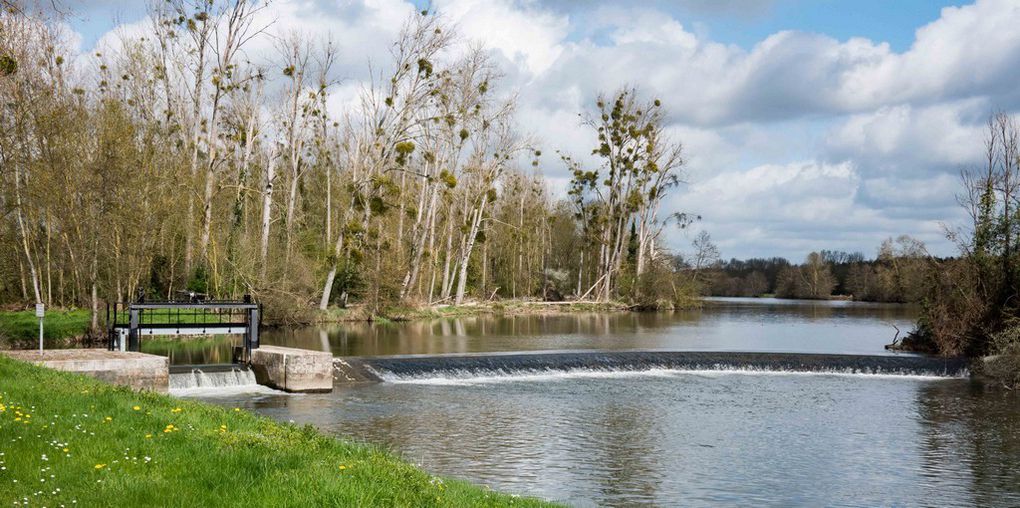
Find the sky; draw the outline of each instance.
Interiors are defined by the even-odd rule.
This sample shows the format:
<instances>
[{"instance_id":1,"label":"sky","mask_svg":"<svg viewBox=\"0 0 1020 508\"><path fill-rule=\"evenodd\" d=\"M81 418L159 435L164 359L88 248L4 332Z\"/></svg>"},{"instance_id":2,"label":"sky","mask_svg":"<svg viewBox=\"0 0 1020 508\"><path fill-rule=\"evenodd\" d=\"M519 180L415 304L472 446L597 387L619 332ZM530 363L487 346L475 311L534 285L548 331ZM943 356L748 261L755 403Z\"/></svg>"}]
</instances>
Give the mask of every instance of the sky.
<instances>
[{"instance_id":1,"label":"sky","mask_svg":"<svg viewBox=\"0 0 1020 508\"><path fill-rule=\"evenodd\" d=\"M858 251L872 257L883 239L908 234L924 241L934 255L955 253L942 228L964 226L965 218L955 199L961 170L979 166L988 116L995 111L1020 112L1020 0L981 0L971 3L930 0L651 0L630 2L591 0L275 0L267 11L274 34L294 30L311 35L331 35L340 48L340 85L333 92L332 107L342 110L369 77L368 64L383 62L403 19L426 6L450 20L464 39L486 45L505 75L500 93L517 93L519 128L537 140L545 154L540 168L555 193L562 195L569 177L555 155L556 150L584 158L595 144L592 134L579 127L578 113L591 110L596 93L634 84L647 98L659 98L667 109L670 135L684 144L687 182L664 203L667 212L683 211L703 217L689 231L665 230L665 245L684 253L699 230L707 230L725 258L785 256L796 261L819 249ZM85 54L146 26L143 1L67 0L68 22ZM254 60L271 52L271 46L249 48Z\"/></svg>"}]
</instances>

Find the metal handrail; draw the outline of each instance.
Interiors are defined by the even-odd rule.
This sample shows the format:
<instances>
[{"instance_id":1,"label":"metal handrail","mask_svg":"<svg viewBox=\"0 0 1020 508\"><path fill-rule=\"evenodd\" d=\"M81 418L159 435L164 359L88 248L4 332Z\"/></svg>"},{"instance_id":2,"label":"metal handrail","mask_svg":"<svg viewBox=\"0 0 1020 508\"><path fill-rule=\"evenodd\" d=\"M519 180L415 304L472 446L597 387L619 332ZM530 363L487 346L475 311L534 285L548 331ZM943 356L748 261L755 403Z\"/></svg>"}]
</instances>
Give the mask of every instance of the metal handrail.
<instances>
[{"instance_id":1,"label":"metal handrail","mask_svg":"<svg viewBox=\"0 0 1020 508\"><path fill-rule=\"evenodd\" d=\"M259 347L259 330L261 323L262 305L252 300L248 295L242 301L222 300L155 301L121 302L107 303L106 308L108 335L108 347L112 350L120 346L135 351L140 349L141 330L156 331L174 330L178 334L187 329L193 330L206 328L219 329L244 327L243 360L250 359L251 350ZM124 331L128 333L127 344L120 344Z\"/></svg>"}]
</instances>

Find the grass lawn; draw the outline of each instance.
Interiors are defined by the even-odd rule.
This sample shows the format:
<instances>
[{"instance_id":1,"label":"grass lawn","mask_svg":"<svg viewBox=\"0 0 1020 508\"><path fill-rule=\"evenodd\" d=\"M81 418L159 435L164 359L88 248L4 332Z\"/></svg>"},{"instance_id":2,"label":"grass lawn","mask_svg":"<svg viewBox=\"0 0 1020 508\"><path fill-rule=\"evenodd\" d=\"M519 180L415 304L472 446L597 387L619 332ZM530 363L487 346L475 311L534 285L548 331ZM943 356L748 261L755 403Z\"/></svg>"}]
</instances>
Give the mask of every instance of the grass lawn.
<instances>
[{"instance_id":1,"label":"grass lawn","mask_svg":"<svg viewBox=\"0 0 1020 508\"><path fill-rule=\"evenodd\" d=\"M65 345L68 340L78 338L84 335L89 327L91 316L89 309L47 309L44 324L44 339L47 347L55 347ZM34 346L38 340L38 322L33 309L24 311L0 311L0 348L16 345L20 347ZM227 316L220 316L215 313L196 312L190 309L184 309L180 312L165 309L145 310L142 319L144 323L167 322L192 324L197 323L216 323L239 319L239 315ZM126 312L118 315L118 323L127 324L130 317ZM100 316L100 328L105 329L104 316Z\"/></svg>"},{"instance_id":2,"label":"grass lawn","mask_svg":"<svg viewBox=\"0 0 1020 508\"><path fill-rule=\"evenodd\" d=\"M228 506L547 506L541 501L496 493L463 482L435 477L377 448L324 436L313 428L282 424L242 411L109 385L83 376L44 369L0 356L0 506Z\"/></svg>"},{"instance_id":3,"label":"grass lawn","mask_svg":"<svg viewBox=\"0 0 1020 508\"><path fill-rule=\"evenodd\" d=\"M88 328L90 321L90 311L82 309L66 310L55 309L46 311L46 316L44 320L44 339L47 345L58 344L64 340L82 336ZM38 320L33 309L24 311L0 311L0 347L10 344L14 341L37 344L38 336Z\"/></svg>"}]
</instances>

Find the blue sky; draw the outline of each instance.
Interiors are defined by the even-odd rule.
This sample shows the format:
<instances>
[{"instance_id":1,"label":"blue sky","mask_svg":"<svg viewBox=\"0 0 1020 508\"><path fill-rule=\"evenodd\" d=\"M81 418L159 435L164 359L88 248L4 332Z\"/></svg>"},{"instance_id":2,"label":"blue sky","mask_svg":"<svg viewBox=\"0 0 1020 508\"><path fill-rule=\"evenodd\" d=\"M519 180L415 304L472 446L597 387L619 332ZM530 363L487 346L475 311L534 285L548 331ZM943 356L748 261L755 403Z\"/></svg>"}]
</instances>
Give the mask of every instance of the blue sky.
<instances>
[{"instance_id":1,"label":"blue sky","mask_svg":"<svg viewBox=\"0 0 1020 508\"><path fill-rule=\"evenodd\" d=\"M596 93L630 85L662 99L669 110L670 134L684 143L688 162L685 186L666 204L669 210L697 213L705 218L690 233L666 232L662 243L683 252L698 229L707 229L726 257L783 256L798 260L814 249L841 249L873 255L882 239L907 233L924 241L935 255L953 254L943 230L961 225L965 218L954 202L959 170L979 164L985 118L993 111L1020 112L1020 2L1013 0L954 2L915 0L654 0L626 2L603 0L434 0L428 4L454 24L464 39L486 45L505 75L500 91L519 94L519 128L539 140L547 154L558 150L581 156L591 151L592 139L577 123L577 114L590 107ZM368 63L381 64L403 19L426 4L401 0L275 0L265 16L273 32L296 30L315 38L331 34L341 48L339 85L331 102L338 115L368 76ZM70 0L70 26L80 34L83 51L144 32L142 2ZM555 193L564 189L568 177L560 164L548 158L541 167ZM248 51L254 59L272 60L272 43L256 43Z\"/></svg>"},{"instance_id":2,"label":"blue sky","mask_svg":"<svg viewBox=\"0 0 1020 508\"><path fill-rule=\"evenodd\" d=\"M937 19L942 8L963 3L940 0L773 0L722 1L708 0L679 1L655 0L635 3L656 6L702 35L720 42L735 44L748 49L769 35L783 30L793 30L826 34L839 40L860 37L889 43L895 51L907 50L914 39L914 29ZM145 1L71 0L66 4L72 12L71 24L83 37L85 45L89 46L118 23L135 21L145 16ZM579 0L549 2L550 7L577 17L602 2ZM416 0L412 3L419 8L425 8L433 2Z\"/></svg>"},{"instance_id":3,"label":"blue sky","mask_svg":"<svg viewBox=\"0 0 1020 508\"><path fill-rule=\"evenodd\" d=\"M688 15L693 23L704 23L708 31L708 37L749 47L773 33L784 30L793 30L822 33L843 41L852 37L863 37L878 41L888 42L895 51L907 50L914 40L914 29L938 18L942 7L962 3L934 0L896 0L892 1L858 0L779 0L757 13L741 16L736 15L699 17L697 13L678 9L678 15Z\"/></svg>"}]
</instances>

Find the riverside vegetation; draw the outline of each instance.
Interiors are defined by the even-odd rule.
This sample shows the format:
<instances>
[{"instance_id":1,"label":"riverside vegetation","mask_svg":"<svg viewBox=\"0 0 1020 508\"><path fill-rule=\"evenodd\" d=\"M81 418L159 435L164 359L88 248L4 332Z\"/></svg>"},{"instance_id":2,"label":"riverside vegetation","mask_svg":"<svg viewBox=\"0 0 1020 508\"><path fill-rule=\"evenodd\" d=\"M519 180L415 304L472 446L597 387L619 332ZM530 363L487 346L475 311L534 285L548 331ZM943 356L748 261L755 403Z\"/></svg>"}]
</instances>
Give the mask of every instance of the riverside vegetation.
<instances>
[{"instance_id":1,"label":"riverside vegetation","mask_svg":"<svg viewBox=\"0 0 1020 508\"><path fill-rule=\"evenodd\" d=\"M957 258L932 262L928 275L922 314L917 329L907 340L909 347L936 352L945 355L992 356L985 365L988 373L1008 387L1020 387L1020 251L1020 131L1015 117L1000 113L992 116L988 122L984 166L962 172L962 191L957 198L971 220L966 227L948 230L949 238L955 241L961 253Z\"/></svg>"},{"instance_id":2,"label":"riverside vegetation","mask_svg":"<svg viewBox=\"0 0 1020 508\"><path fill-rule=\"evenodd\" d=\"M357 304L368 317L393 306L414 308L508 299L582 300L657 307L683 305L695 291L659 238L664 228L688 225L695 216L663 213L659 206L683 180L682 144L664 131L665 104L630 87L600 95L579 118L591 138L592 153L557 155L573 175L566 198L553 198L541 173L553 149L516 128L514 92L505 89L488 50L464 42L442 17L426 10L407 19L391 47L389 61L371 62L371 77L354 99L338 107L329 101L340 80L341 42L279 31L267 18L266 4L243 0L172 0L151 3L148 27L88 54L75 54L58 17L11 2L0 3L0 172L0 304L22 309L33 303L90 310L89 330L98 332L100 309L105 301L134 299L140 289L151 298L175 298L186 290L225 298L253 294L277 322L314 321L318 310ZM244 56L257 49L263 60L251 62Z\"/></svg>"},{"instance_id":3,"label":"riverside vegetation","mask_svg":"<svg viewBox=\"0 0 1020 508\"><path fill-rule=\"evenodd\" d=\"M769 293L782 297L826 299L836 294L867 301L914 302L921 304L921 315L915 328L896 348L948 356L989 357L974 367L1011 388L1020 388L1020 128L1015 117L999 112L991 116L988 122L983 166L961 172L961 190L956 198L971 221L963 227L946 227L946 236L958 246L959 256L942 259L929 255L921 242L907 236L883 242L876 259L868 262L862 254L823 251L810 254L803 265L795 266L781 258L711 263L705 275L709 282L704 286L706 293L730 296L758 296Z\"/></svg>"},{"instance_id":4,"label":"riverside vegetation","mask_svg":"<svg viewBox=\"0 0 1020 508\"><path fill-rule=\"evenodd\" d=\"M497 493L459 481L434 477L382 450L321 435L312 428L281 424L241 411L108 385L84 376L48 370L0 356L0 485L0 501L6 506L191 506L549 506L540 501Z\"/></svg>"},{"instance_id":5,"label":"riverside vegetation","mask_svg":"<svg viewBox=\"0 0 1020 508\"><path fill-rule=\"evenodd\" d=\"M633 309L689 306L699 292L827 298L834 293L875 301L921 301L924 314L906 346L947 355L983 355L1015 351L1020 261L1020 167L1015 119L1000 113L990 121L985 167L965 173L961 201L973 221L968 229L948 231L961 250L955 259L935 259L908 236L884 244L875 262L854 254L813 252L801 266L787 266L776 260L718 263L718 251L704 232L695 239L693 255L667 252L659 239L666 227L687 227L698 215L662 212L661 204L684 179L683 144L667 135L665 104L630 87L599 95L579 119L593 147L588 154L557 153L571 176L565 198L553 198L542 175L551 148L516 128L514 93L504 89L495 63L485 48L468 45L442 17L427 10L407 18L385 61L372 63L369 82L340 109L327 103L340 79L341 44L278 31L264 14L268 5L244 0L170 0L151 4L147 26L89 54L75 54L57 15L31 10L16 1L0 2L0 262L0 305L21 310L33 303L89 311L88 331L97 335L103 300L131 300L141 289L151 297L174 298L183 290L231 298L251 293L264 302L273 322L305 322L346 313L328 311L356 303L359 310L346 315L378 316L387 309L434 309L438 306L520 299L619 302ZM18 314L5 316L3 329L25 329ZM268 56L253 62L245 57L253 47Z\"/></svg>"}]
</instances>

